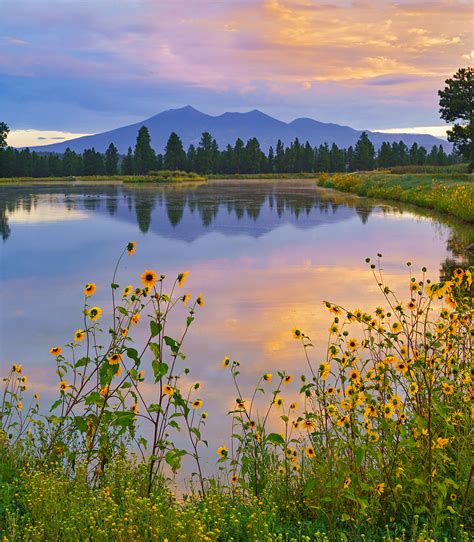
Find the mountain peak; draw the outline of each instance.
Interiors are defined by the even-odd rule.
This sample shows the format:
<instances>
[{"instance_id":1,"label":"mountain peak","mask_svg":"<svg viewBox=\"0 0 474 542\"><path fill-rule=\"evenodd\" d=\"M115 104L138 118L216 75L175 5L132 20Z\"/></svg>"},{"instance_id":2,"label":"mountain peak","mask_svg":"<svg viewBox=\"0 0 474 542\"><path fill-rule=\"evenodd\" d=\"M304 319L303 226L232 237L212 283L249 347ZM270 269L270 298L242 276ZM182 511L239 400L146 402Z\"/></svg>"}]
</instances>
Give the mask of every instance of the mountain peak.
<instances>
[{"instance_id":1,"label":"mountain peak","mask_svg":"<svg viewBox=\"0 0 474 542\"><path fill-rule=\"evenodd\" d=\"M304 144L307 140L313 147L324 143L333 144L346 148L355 144L362 131L336 124L324 123L303 117L288 123L277 119L257 109L244 112L227 112L217 116L209 115L198 110L190 105L186 105L180 108L166 110L144 121L103 133L35 148L40 152L64 152L67 146L78 153L93 147L100 152L105 152L110 143L114 143L120 153L126 153L129 146L134 147L139 127L144 126L148 128L153 146L157 152L163 152L170 134L174 132L179 135L186 149L190 144L197 145L203 132L210 132L221 149L229 144L234 145L237 137L245 141L257 137L263 150L267 151L270 146L274 147L279 138L286 146L297 138ZM443 145L446 151L452 148L447 142L429 135L415 134L388 134L367 132L375 147L379 147L383 141L393 142L402 139L409 146L415 142L429 149L434 145Z\"/></svg>"}]
</instances>

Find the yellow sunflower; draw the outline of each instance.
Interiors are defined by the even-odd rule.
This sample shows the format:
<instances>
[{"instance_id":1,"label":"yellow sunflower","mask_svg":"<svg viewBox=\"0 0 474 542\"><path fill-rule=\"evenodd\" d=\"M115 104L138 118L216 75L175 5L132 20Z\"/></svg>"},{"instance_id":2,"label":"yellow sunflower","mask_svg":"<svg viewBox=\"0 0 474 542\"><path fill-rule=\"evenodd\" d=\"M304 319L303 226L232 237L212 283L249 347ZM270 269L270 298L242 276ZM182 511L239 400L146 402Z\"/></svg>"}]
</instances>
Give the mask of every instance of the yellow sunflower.
<instances>
[{"instance_id":1,"label":"yellow sunflower","mask_svg":"<svg viewBox=\"0 0 474 542\"><path fill-rule=\"evenodd\" d=\"M310 446L305 449L305 453L308 458L314 458L315 456L315 451L313 447L311 446Z\"/></svg>"},{"instance_id":2,"label":"yellow sunflower","mask_svg":"<svg viewBox=\"0 0 474 542\"><path fill-rule=\"evenodd\" d=\"M203 295L204 294L200 293L196 301L197 304L201 307L205 306L204 305L204 300Z\"/></svg>"},{"instance_id":3,"label":"yellow sunflower","mask_svg":"<svg viewBox=\"0 0 474 542\"><path fill-rule=\"evenodd\" d=\"M184 271L178 275L178 286L181 287L183 286L189 274L189 272L188 271Z\"/></svg>"},{"instance_id":4,"label":"yellow sunflower","mask_svg":"<svg viewBox=\"0 0 474 542\"><path fill-rule=\"evenodd\" d=\"M221 362L221 367L223 368L227 368L229 366L230 362L230 358L227 356L225 356Z\"/></svg>"},{"instance_id":5,"label":"yellow sunflower","mask_svg":"<svg viewBox=\"0 0 474 542\"><path fill-rule=\"evenodd\" d=\"M59 387L62 392L66 392L69 388L70 387L68 383L65 381L61 381L59 385Z\"/></svg>"},{"instance_id":6,"label":"yellow sunflower","mask_svg":"<svg viewBox=\"0 0 474 542\"><path fill-rule=\"evenodd\" d=\"M116 353L112 355L108 360L109 365L114 365L119 364L122 359L122 355L118 353Z\"/></svg>"},{"instance_id":7,"label":"yellow sunflower","mask_svg":"<svg viewBox=\"0 0 474 542\"><path fill-rule=\"evenodd\" d=\"M127 285L123 290L123 296L126 297L132 292L133 288L133 286L131 285Z\"/></svg>"},{"instance_id":8,"label":"yellow sunflower","mask_svg":"<svg viewBox=\"0 0 474 542\"><path fill-rule=\"evenodd\" d=\"M86 334L85 330L81 329L77 329L74 335L74 339L76 342L80 342L84 339Z\"/></svg>"},{"instance_id":9,"label":"yellow sunflower","mask_svg":"<svg viewBox=\"0 0 474 542\"><path fill-rule=\"evenodd\" d=\"M288 385L293 379L293 375L286 375L283 379L283 383L284 385Z\"/></svg>"},{"instance_id":10,"label":"yellow sunflower","mask_svg":"<svg viewBox=\"0 0 474 542\"><path fill-rule=\"evenodd\" d=\"M50 349L50 354L54 356L59 356L62 352L62 348L58 346L55 346Z\"/></svg>"},{"instance_id":11,"label":"yellow sunflower","mask_svg":"<svg viewBox=\"0 0 474 542\"><path fill-rule=\"evenodd\" d=\"M142 283L145 287L153 288L158 278L156 272L153 270L146 270L141 274L140 279Z\"/></svg>"},{"instance_id":12,"label":"yellow sunflower","mask_svg":"<svg viewBox=\"0 0 474 542\"><path fill-rule=\"evenodd\" d=\"M191 299L191 295L192 294L189 293L185 294L182 298L182 300L185 307L189 301L190 297Z\"/></svg>"},{"instance_id":13,"label":"yellow sunflower","mask_svg":"<svg viewBox=\"0 0 474 542\"><path fill-rule=\"evenodd\" d=\"M358 343L356 339L352 338L347 341L347 345L350 351L355 351L358 347Z\"/></svg>"},{"instance_id":14,"label":"yellow sunflower","mask_svg":"<svg viewBox=\"0 0 474 542\"><path fill-rule=\"evenodd\" d=\"M192 407L195 409L198 409L202 407L203 405L203 401L199 399L197 399L192 403Z\"/></svg>"},{"instance_id":15,"label":"yellow sunflower","mask_svg":"<svg viewBox=\"0 0 474 542\"><path fill-rule=\"evenodd\" d=\"M100 317L102 313L102 309L101 308L96 306L97 307L93 307L90 309L89 310L87 314L91 321L97 321Z\"/></svg>"},{"instance_id":16,"label":"yellow sunflower","mask_svg":"<svg viewBox=\"0 0 474 542\"><path fill-rule=\"evenodd\" d=\"M175 390L168 384L165 384L163 388L163 393L166 395L171 396L174 394Z\"/></svg>"},{"instance_id":17,"label":"yellow sunflower","mask_svg":"<svg viewBox=\"0 0 474 542\"><path fill-rule=\"evenodd\" d=\"M292 330L292 334L294 339L301 339L303 338L303 334L301 330L298 328L294 327Z\"/></svg>"},{"instance_id":18,"label":"yellow sunflower","mask_svg":"<svg viewBox=\"0 0 474 542\"><path fill-rule=\"evenodd\" d=\"M228 450L226 446L222 446L217 449L217 454L221 456L222 457L227 457L228 453Z\"/></svg>"},{"instance_id":19,"label":"yellow sunflower","mask_svg":"<svg viewBox=\"0 0 474 542\"><path fill-rule=\"evenodd\" d=\"M87 283L84 289L84 293L86 297L89 297L95 294L97 287L96 289L96 284L92 283Z\"/></svg>"},{"instance_id":20,"label":"yellow sunflower","mask_svg":"<svg viewBox=\"0 0 474 542\"><path fill-rule=\"evenodd\" d=\"M129 256L131 256L136 250L137 243L135 242L129 242L127 245L127 251Z\"/></svg>"},{"instance_id":21,"label":"yellow sunflower","mask_svg":"<svg viewBox=\"0 0 474 542\"><path fill-rule=\"evenodd\" d=\"M273 376L271 373L267 373L263 375L263 379L268 382L270 382L272 380Z\"/></svg>"}]
</instances>

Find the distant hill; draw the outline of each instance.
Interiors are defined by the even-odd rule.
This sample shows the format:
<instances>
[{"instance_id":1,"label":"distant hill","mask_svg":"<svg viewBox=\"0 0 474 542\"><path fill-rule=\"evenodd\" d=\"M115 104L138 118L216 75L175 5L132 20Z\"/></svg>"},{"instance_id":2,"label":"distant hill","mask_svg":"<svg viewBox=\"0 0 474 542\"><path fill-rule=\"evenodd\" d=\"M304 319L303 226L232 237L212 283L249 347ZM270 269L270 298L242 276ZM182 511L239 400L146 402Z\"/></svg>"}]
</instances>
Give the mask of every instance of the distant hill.
<instances>
[{"instance_id":1,"label":"distant hill","mask_svg":"<svg viewBox=\"0 0 474 542\"><path fill-rule=\"evenodd\" d=\"M202 132L209 131L217 141L221 149L228 144L234 145L238 137L245 141L256 136L265 152L271 146L275 147L278 138L288 145L297 137L303 143L309 141L312 146L335 143L340 147L348 147L355 144L362 131L336 124L319 122L309 118L299 118L289 123L278 120L257 110L253 110L245 113L228 112L218 116L207 115L190 106L184 108L167 110L141 122L98 134L33 148L43 152L63 152L67 147L77 152L82 152L86 149L94 147L97 151L104 152L112 141L121 153L126 153L129 146L134 147L138 129L145 124L149 130L153 146L157 152L162 152L170 133L174 131L180 136L186 149L191 144L198 145ZM451 152L451 145L444 140L425 134L389 134L377 132L367 131L370 139L377 148L385 141L391 142L403 140L410 147L414 142L425 147L429 151L433 145L443 145L446 152Z\"/></svg>"}]
</instances>

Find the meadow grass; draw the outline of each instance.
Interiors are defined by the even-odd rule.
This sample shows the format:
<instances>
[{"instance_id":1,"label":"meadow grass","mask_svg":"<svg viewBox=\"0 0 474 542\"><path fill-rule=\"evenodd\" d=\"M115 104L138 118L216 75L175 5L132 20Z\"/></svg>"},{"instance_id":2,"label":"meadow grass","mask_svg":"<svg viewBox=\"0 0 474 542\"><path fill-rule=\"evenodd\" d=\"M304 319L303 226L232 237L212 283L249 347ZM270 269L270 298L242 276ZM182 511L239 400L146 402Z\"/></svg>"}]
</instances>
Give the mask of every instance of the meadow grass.
<instances>
[{"instance_id":1,"label":"meadow grass","mask_svg":"<svg viewBox=\"0 0 474 542\"><path fill-rule=\"evenodd\" d=\"M0 178L0 184L23 183L68 182L98 182L113 181L127 183L174 183L197 182L206 182L208 177L191 172L163 170L161 171L151 171L146 175L118 175L70 176L37 178L29 177Z\"/></svg>"},{"instance_id":2,"label":"meadow grass","mask_svg":"<svg viewBox=\"0 0 474 542\"><path fill-rule=\"evenodd\" d=\"M467 222L474 222L474 181L472 175L462 174L409 174L397 175L389 173L369 172L368 173L346 174L322 174L319 178L317 185L356 194L360 196L387 199L409 203L447 213Z\"/></svg>"},{"instance_id":3,"label":"meadow grass","mask_svg":"<svg viewBox=\"0 0 474 542\"><path fill-rule=\"evenodd\" d=\"M111 280L112 317L109 329L101 329L103 310L92 302L98 286L91 282L84 285L83 327L73 332L67 345L52 345L50 351L58 381L58 397L49 411L43 409L22 365L14 363L5 378L0 410L0 533L4 541L149 540L170 541L333 541L378 540L408 542L470 540L473 524L471 444L474 412L472 405L472 269L458 268L443 282L431 282L423 268L415 272L408 262L406 286L402 296L384 282L381 254L376 261L366 260L380 291L381 304L370 312L325 301L320 309L328 311L328 342L324 359L312 360L312 334L297 327L288 331L299 344L308 371L298 376L292 372L264 373L248 389L240 380L241 362L226 355L216 367L235 385L234 406L227 414L232 420L232 432L225 443L209 443L205 437L207 414L199 380L194 380L182 344L205 303L203 293L193 297L187 291L187 270L170 282L150 268L139 276L139 286L120 288L115 279L122 258L134 255L137 243L129 242L120 257ZM184 456L194 464L194 474L185 494L175 494L169 475L179 471ZM216 475L205 476L200 465L204 448L215 448ZM182 314L183 325L170 335L171 314ZM174 438L178 431L188 437L187 449L178 447ZM134 339L136 327L141 329L141 340Z\"/></svg>"}]
</instances>

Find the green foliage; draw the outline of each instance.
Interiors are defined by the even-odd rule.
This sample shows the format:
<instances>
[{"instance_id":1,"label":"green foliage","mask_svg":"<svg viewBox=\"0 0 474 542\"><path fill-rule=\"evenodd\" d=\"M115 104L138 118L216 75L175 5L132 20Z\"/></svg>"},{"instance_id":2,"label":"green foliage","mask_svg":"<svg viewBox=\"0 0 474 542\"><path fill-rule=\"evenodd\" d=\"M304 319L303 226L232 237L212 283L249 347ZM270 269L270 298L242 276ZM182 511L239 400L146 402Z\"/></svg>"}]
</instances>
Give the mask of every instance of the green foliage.
<instances>
[{"instance_id":1,"label":"green foliage","mask_svg":"<svg viewBox=\"0 0 474 542\"><path fill-rule=\"evenodd\" d=\"M450 214L462 220L469 222L474 222L474 183L470 175L456 174L435 176L411 174L399 175L375 172L366 174L336 174L332 175L324 174L319 177L318 184L324 187L354 193L360 196L395 200L418 205Z\"/></svg>"},{"instance_id":2,"label":"green foliage","mask_svg":"<svg viewBox=\"0 0 474 542\"><path fill-rule=\"evenodd\" d=\"M460 123L454 125L452 129L448 131L448 140L454 143L455 148L470 162L471 172L474 165L474 69L470 67L466 68L461 68L450 78L445 81L446 87L438 92L441 118L449 123Z\"/></svg>"},{"instance_id":3,"label":"green foliage","mask_svg":"<svg viewBox=\"0 0 474 542\"><path fill-rule=\"evenodd\" d=\"M3 122L0 122L0 149L6 147L7 143L7 137L10 130L7 124Z\"/></svg>"},{"instance_id":4,"label":"green foliage","mask_svg":"<svg viewBox=\"0 0 474 542\"><path fill-rule=\"evenodd\" d=\"M233 423L229 447L224 444L217 449L219 473L205 478L200 467L200 447L208 445L203 435L207 413L202 412L199 382L190 385L183 342L203 301L201 293L189 308L190 295L180 293L189 273L181 272L167 290L164 278L148 268L141 276L142 287L120 289L115 279L122 256L134 254L137 245L130 241L119 259L111 283L112 324L106 335L101 328L102 310L91 303L97 285L90 283L84 287L84 329L77 330L70 344L51 347L59 383L59 397L48 413L41 412L37 393L28 403L28 379L22 366L14 364L5 379L0 411L0 535L9 542L62 540L121 541L135 540L202 541L297 541L382 540L394 542L468 541L473 526L471 445L472 429L472 269L455 268L443 282L431 283L424 268L416 275L409 262L405 298L399 297L384 280L381 259L368 263L384 302L372 312L324 302L331 319L326 355L313 366L310 335L295 327L291 334L299 342L310 373L300 375L298 390L291 389L297 379L285 371L261 375L254 388L246 391L239 381L242 364L227 357L220 362L235 384L235 403L229 414ZM177 498L166 476L179 470L186 455L194 461L197 470L186 494ZM170 334L171 314L183 308L187 314L181 327ZM189 450L176 447L174 436L180 430L188 434ZM131 329L141 325L143 344L135 343ZM152 438L148 443L140 433L146 423L151 427ZM152 387L153 403L146 399L145 386Z\"/></svg>"}]
</instances>

